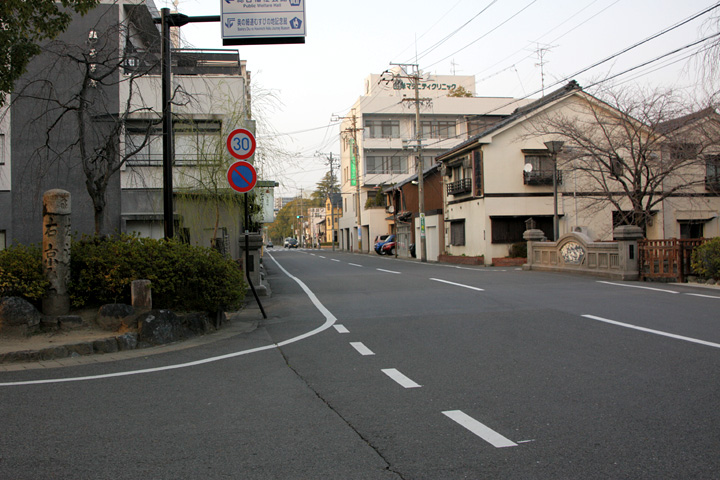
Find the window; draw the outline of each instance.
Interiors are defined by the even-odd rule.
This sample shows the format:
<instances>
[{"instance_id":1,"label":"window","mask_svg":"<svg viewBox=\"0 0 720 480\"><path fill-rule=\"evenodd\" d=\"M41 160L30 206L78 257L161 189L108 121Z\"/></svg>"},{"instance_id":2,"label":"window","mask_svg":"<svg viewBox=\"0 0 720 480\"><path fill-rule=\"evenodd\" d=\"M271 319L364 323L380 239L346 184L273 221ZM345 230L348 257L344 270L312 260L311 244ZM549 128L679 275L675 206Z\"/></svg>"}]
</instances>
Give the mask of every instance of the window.
<instances>
[{"instance_id":1,"label":"window","mask_svg":"<svg viewBox=\"0 0 720 480\"><path fill-rule=\"evenodd\" d=\"M553 158L549 154L541 153L526 154L525 157L525 167L523 171L524 184L529 185L553 185ZM563 180L559 171L557 179L558 185Z\"/></svg>"},{"instance_id":2,"label":"window","mask_svg":"<svg viewBox=\"0 0 720 480\"><path fill-rule=\"evenodd\" d=\"M451 221L450 226L450 239L451 245L456 246L465 246L465 220L461 220L459 221Z\"/></svg>"},{"instance_id":3,"label":"window","mask_svg":"<svg viewBox=\"0 0 720 480\"><path fill-rule=\"evenodd\" d=\"M200 162L205 155L212 156L218 141L222 141L221 136L221 122L175 122L174 130L175 164L194 165ZM160 125L151 125L134 122L126 125L126 142L125 147L126 155L129 155L128 164L138 166L161 166L163 158L162 130Z\"/></svg>"},{"instance_id":4,"label":"window","mask_svg":"<svg viewBox=\"0 0 720 480\"><path fill-rule=\"evenodd\" d=\"M0 251L4 250L6 247L6 233L4 230L0 230Z\"/></svg>"},{"instance_id":5,"label":"window","mask_svg":"<svg viewBox=\"0 0 720 480\"><path fill-rule=\"evenodd\" d=\"M366 174L397 174L408 173L408 164L407 157L402 157L395 155L380 155L368 154L365 159L366 165Z\"/></svg>"},{"instance_id":6,"label":"window","mask_svg":"<svg viewBox=\"0 0 720 480\"><path fill-rule=\"evenodd\" d=\"M697 153L698 145L691 143L675 143L670 145L670 152L672 160L688 160L693 159L697 157Z\"/></svg>"},{"instance_id":7,"label":"window","mask_svg":"<svg viewBox=\"0 0 720 480\"><path fill-rule=\"evenodd\" d=\"M399 120L365 120L365 128L369 139L370 138L400 138L400 133Z\"/></svg>"},{"instance_id":8,"label":"window","mask_svg":"<svg viewBox=\"0 0 720 480\"><path fill-rule=\"evenodd\" d=\"M703 238L704 234L704 222L691 222L680 222L680 239L694 239Z\"/></svg>"},{"instance_id":9,"label":"window","mask_svg":"<svg viewBox=\"0 0 720 480\"><path fill-rule=\"evenodd\" d=\"M429 120L421 121L421 130L422 138L437 138L441 139L456 138L456 125L455 121Z\"/></svg>"},{"instance_id":10,"label":"window","mask_svg":"<svg viewBox=\"0 0 720 480\"><path fill-rule=\"evenodd\" d=\"M491 217L491 235L493 244L510 244L524 241L523 234L526 228L525 222L530 217L510 216L505 217ZM542 230L547 238L552 238L553 226L553 216L532 216L536 223L536 228Z\"/></svg>"},{"instance_id":11,"label":"window","mask_svg":"<svg viewBox=\"0 0 720 480\"><path fill-rule=\"evenodd\" d=\"M705 181L706 185L706 189L716 192L720 192L720 155L708 155L705 160L706 162L706 177Z\"/></svg>"},{"instance_id":12,"label":"window","mask_svg":"<svg viewBox=\"0 0 720 480\"><path fill-rule=\"evenodd\" d=\"M4 165L5 163L5 135L1 133L0 134L0 165Z\"/></svg>"}]
</instances>

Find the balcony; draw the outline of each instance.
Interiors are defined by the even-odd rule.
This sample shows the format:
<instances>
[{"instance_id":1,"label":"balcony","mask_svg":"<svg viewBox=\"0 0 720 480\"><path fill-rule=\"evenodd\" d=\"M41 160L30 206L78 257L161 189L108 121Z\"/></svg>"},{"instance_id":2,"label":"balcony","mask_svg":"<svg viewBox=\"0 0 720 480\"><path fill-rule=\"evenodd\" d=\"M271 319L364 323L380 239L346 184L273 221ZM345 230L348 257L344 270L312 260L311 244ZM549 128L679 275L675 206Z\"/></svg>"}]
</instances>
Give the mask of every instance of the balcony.
<instances>
[{"instance_id":1,"label":"balcony","mask_svg":"<svg viewBox=\"0 0 720 480\"><path fill-rule=\"evenodd\" d=\"M529 172L525 171L523 172L524 184L527 185L548 185L552 186L553 182L553 170L534 170ZM558 185L562 184L562 173L559 169L557 172L557 181Z\"/></svg>"},{"instance_id":2,"label":"balcony","mask_svg":"<svg viewBox=\"0 0 720 480\"><path fill-rule=\"evenodd\" d=\"M472 183L471 179L467 178L448 183L447 186L447 195L454 195L471 192L472 190Z\"/></svg>"}]
</instances>

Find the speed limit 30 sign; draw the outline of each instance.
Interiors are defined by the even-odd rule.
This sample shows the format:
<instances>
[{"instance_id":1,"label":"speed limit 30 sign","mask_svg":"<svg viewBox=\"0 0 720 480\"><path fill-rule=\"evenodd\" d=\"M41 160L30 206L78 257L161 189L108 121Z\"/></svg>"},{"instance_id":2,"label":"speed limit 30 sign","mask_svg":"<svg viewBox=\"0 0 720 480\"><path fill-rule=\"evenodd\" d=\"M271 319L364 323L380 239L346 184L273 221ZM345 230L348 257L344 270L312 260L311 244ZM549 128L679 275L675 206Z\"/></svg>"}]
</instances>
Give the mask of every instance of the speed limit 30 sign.
<instances>
[{"instance_id":1,"label":"speed limit 30 sign","mask_svg":"<svg viewBox=\"0 0 720 480\"><path fill-rule=\"evenodd\" d=\"M256 147L256 141L253 133L246 129L241 128L232 131L227 138L227 148L230 154L235 158L239 160L245 160L249 158L254 154Z\"/></svg>"}]
</instances>

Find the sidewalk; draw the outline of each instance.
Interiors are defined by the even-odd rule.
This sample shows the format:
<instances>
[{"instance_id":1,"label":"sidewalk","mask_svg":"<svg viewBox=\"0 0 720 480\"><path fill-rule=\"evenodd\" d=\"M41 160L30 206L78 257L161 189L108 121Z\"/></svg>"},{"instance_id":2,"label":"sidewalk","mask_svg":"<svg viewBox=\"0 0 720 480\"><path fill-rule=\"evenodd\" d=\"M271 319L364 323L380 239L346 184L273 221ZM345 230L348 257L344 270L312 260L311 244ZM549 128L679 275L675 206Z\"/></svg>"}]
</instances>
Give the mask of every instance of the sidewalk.
<instances>
[{"instance_id":1,"label":"sidewalk","mask_svg":"<svg viewBox=\"0 0 720 480\"><path fill-rule=\"evenodd\" d=\"M122 333L105 331L95 327L87 327L76 330L42 333L28 337L0 338L0 372L69 366L116 361L141 356L146 356L184 349L224 339L255 330L258 324L257 313L254 309L245 309L227 314L227 322L217 331L203 335L191 337L185 340L159 346L143 346L129 340L128 336L138 336L134 332Z\"/></svg>"}]
</instances>

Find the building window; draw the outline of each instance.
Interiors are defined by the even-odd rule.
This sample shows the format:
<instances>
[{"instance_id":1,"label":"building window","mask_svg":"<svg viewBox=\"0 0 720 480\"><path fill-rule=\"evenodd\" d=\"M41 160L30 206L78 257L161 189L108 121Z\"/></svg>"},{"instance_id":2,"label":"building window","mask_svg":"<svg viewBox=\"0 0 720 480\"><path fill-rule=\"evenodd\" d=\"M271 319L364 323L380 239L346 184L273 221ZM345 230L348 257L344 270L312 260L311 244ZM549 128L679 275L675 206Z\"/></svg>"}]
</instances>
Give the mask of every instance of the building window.
<instances>
[{"instance_id":1,"label":"building window","mask_svg":"<svg viewBox=\"0 0 720 480\"><path fill-rule=\"evenodd\" d=\"M365 120L365 128L369 139L370 138L400 138L400 131L399 120Z\"/></svg>"},{"instance_id":2,"label":"building window","mask_svg":"<svg viewBox=\"0 0 720 480\"><path fill-rule=\"evenodd\" d=\"M202 162L204 158L213 158L218 142L222 141L221 134L221 123L213 121L205 122L175 122L174 127L175 155L175 165L195 165ZM128 157L128 166L161 166L163 158L162 131L161 125L151 125L138 122L134 122L126 124L126 135L125 150Z\"/></svg>"},{"instance_id":3,"label":"building window","mask_svg":"<svg viewBox=\"0 0 720 480\"><path fill-rule=\"evenodd\" d=\"M720 192L720 155L709 155L705 157L706 167L706 176L705 180L706 188L707 189L714 192Z\"/></svg>"},{"instance_id":4,"label":"building window","mask_svg":"<svg viewBox=\"0 0 720 480\"><path fill-rule=\"evenodd\" d=\"M0 165L4 165L5 163L5 135L1 133L0 134Z\"/></svg>"},{"instance_id":5,"label":"building window","mask_svg":"<svg viewBox=\"0 0 720 480\"><path fill-rule=\"evenodd\" d=\"M465 220L460 220L458 221L451 221L450 226L450 242L452 246L465 246Z\"/></svg>"},{"instance_id":6,"label":"building window","mask_svg":"<svg viewBox=\"0 0 720 480\"><path fill-rule=\"evenodd\" d=\"M403 174L408 173L407 161L407 157L403 157L395 155L378 155L368 154L365 159L367 174Z\"/></svg>"},{"instance_id":7,"label":"building window","mask_svg":"<svg viewBox=\"0 0 720 480\"><path fill-rule=\"evenodd\" d=\"M697 157L698 145L691 143L674 143L670 145L670 154L672 160L689 160L693 159Z\"/></svg>"},{"instance_id":8,"label":"building window","mask_svg":"<svg viewBox=\"0 0 720 480\"><path fill-rule=\"evenodd\" d=\"M526 228L526 221L530 217L512 216L505 217L491 217L491 236L493 244L510 244L524 241L523 234ZM547 238L552 238L553 226L553 216L531 216L536 223L536 228L542 230Z\"/></svg>"},{"instance_id":9,"label":"building window","mask_svg":"<svg viewBox=\"0 0 720 480\"><path fill-rule=\"evenodd\" d=\"M455 121L427 120L425 121L421 121L421 128L422 138L436 138L441 139L456 138L456 125Z\"/></svg>"},{"instance_id":10,"label":"building window","mask_svg":"<svg viewBox=\"0 0 720 480\"><path fill-rule=\"evenodd\" d=\"M547 154L542 154L534 153L525 155L525 166L523 170L524 185L553 185L553 157ZM562 176L559 170L557 180L558 184L562 183Z\"/></svg>"},{"instance_id":11,"label":"building window","mask_svg":"<svg viewBox=\"0 0 720 480\"><path fill-rule=\"evenodd\" d=\"M5 250L6 246L6 233L4 230L0 230L0 251Z\"/></svg>"},{"instance_id":12,"label":"building window","mask_svg":"<svg viewBox=\"0 0 720 480\"><path fill-rule=\"evenodd\" d=\"M680 222L680 239L694 239L703 238L704 234L704 222L698 222L687 221L683 222Z\"/></svg>"}]
</instances>

